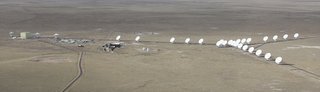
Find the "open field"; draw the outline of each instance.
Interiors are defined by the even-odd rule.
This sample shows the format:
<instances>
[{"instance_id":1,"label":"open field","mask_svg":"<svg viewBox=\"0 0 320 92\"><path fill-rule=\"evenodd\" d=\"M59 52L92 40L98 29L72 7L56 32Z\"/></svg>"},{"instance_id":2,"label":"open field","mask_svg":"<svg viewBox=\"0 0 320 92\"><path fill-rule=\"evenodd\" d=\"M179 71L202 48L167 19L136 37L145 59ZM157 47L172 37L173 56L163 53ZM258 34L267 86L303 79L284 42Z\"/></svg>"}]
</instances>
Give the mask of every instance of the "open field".
<instances>
[{"instance_id":1,"label":"open field","mask_svg":"<svg viewBox=\"0 0 320 92\"><path fill-rule=\"evenodd\" d=\"M318 92L320 88L320 30L320 2L313 0L160 0L53 0L0 0L0 89L4 92L58 92L63 90L66 86L78 73L78 65L79 52L85 52L82 58L83 74L67 91L72 92L222 92ZM234 48L218 48L214 45L194 45L161 43L168 42L171 37L176 37L177 42L183 42L185 38L190 37L192 42L196 43L198 39L204 38L205 42L212 44L221 39L253 38L253 43L262 43L262 36L282 35L288 33L291 39L295 32L300 32L302 39L264 44L258 48L275 56L282 56L288 65L279 65ZM15 40L9 39L8 33L12 31L17 33L22 31L39 32L44 36L50 36L54 33L60 33L61 37L95 39L95 43L87 45L83 48L79 48L74 45L45 43L49 39ZM125 48L118 49L113 53L103 52L97 49L107 42L114 39L117 35L121 35L123 40L132 40L140 31L143 42L125 41ZM151 49L150 54L142 51L143 46Z\"/></svg>"}]
</instances>

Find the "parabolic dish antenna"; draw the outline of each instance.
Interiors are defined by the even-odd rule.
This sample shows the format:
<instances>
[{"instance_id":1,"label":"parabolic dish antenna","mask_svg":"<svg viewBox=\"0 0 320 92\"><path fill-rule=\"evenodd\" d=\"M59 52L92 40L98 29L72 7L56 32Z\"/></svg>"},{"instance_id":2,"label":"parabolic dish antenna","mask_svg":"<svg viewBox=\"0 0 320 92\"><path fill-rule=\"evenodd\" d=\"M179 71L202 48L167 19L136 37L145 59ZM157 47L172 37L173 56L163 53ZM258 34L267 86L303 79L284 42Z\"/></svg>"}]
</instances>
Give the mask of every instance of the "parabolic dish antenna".
<instances>
[{"instance_id":1,"label":"parabolic dish antenna","mask_svg":"<svg viewBox=\"0 0 320 92\"><path fill-rule=\"evenodd\" d=\"M253 53L254 49L254 47L250 47L248 51L250 52L248 53Z\"/></svg>"},{"instance_id":2,"label":"parabolic dish antenna","mask_svg":"<svg viewBox=\"0 0 320 92\"><path fill-rule=\"evenodd\" d=\"M245 44L247 39L243 38L241 41L242 44Z\"/></svg>"},{"instance_id":3,"label":"parabolic dish antenna","mask_svg":"<svg viewBox=\"0 0 320 92\"><path fill-rule=\"evenodd\" d=\"M240 43L236 42L234 42L233 45L233 47L237 47Z\"/></svg>"},{"instance_id":4,"label":"parabolic dish antenna","mask_svg":"<svg viewBox=\"0 0 320 92\"><path fill-rule=\"evenodd\" d=\"M239 48L237 49L241 49L243 46L243 45L241 42L240 45L239 43L237 47Z\"/></svg>"},{"instance_id":5,"label":"parabolic dish antenna","mask_svg":"<svg viewBox=\"0 0 320 92\"><path fill-rule=\"evenodd\" d=\"M249 44L251 43L252 39L253 38L247 38L246 43Z\"/></svg>"},{"instance_id":6,"label":"parabolic dish antenna","mask_svg":"<svg viewBox=\"0 0 320 92\"><path fill-rule=\"evenodd\" d=\"M170 42L170 43L174 43L175 42L175 38L173 37L171 37Z\"/></svg>"},{"instance_id":7,"label":"parabolic dish antenna","mask_svg":"<svg viewBox=\"0 0 320 92\"><path fill-rule=\"evenodd\" d=\"M247 51L249 46L248 45L244 45L242 48L243 51Z\"/></svg>"},{"instance_id":8,"label":"parabolic dish antenna","mask_svg":"<svg viewBox=\"0 0 320 92\"><path fill-rule=\"evenodd\" d=\"M233 41L234 40L230 40L226 43L229 45L232 45Z\"/></svg>"},{"instance_id":9,"label":"parabolic dish antenna","mask_svg":"<svg viewBox=\"0 0 320 92\"><path fill-rule=\"evenodd\" d=\"M270 60L271 57L271 53L266 53L264 57L266 60Z\"/></svg>"},{"instance_id":10,"label":"parabolic dish antenna","mask_svg":"<svg viewBox=\"0 0 320 92\"><path fill-rule=\"evenodd\" d=\"M186 38L185 41L186 44L190 44L189 43L191 39L190 38Z\"/></svg>"},{"instance_id":11,"label":"parabolic dish antenna","mask_svg":"<svg viewBox=\"0 0 320 92\"><path fill-rule=\"evenodd\" d=\"M260 57L262 53L262 50L258 49L260 50L257 50L255 54L256 54L256 56Z\"/></svg>"},{"instance_id":12,"label":"parabolic dish antenna","mask_svg":"<svg viewBox=\"0 0 320 92\"><path fill-rule=\"evenodd\" d=\"M201 40L200 38L198 42L201 46L203 44L204 40L202 37Z\"/></svg>"},{"instance_id":13,"label":"parabolic dish antenna","mask_svg":"<svg viewBox=\"0 0 320 92\"><path fill-rule=\"evenodd\" d=\"M299 33L295 33L294 36L295 39L298 39L299 35Z\"/></svg>"},{"instance_id":14,"label":"parabolic dish antenna","mask_svg":"<svg viewBox=\"0 0 320 92\"><path fill-rule=\"evenodd\" d=\"M220 40L216 42L216 46L220 48L221 46L222 48L222 40Z\"/></svg>"},{"instance_id":15,"label":"parabolic dish antenna","mask_svg":"<svg viewBox=\"0 0 320 92\"><path fill-rule=\"evenodd\" d=\"M135 39L136 42L140 42L139 41L141 37L139 36L138 35Z\"/></svg>"},{"instance_id":16,"label":"parabolic dish antenna","mask_svg":"<svg viewBox=\"0 0 320 92\"><path fill-rule=\"evenodd\" d=\"M119 34L116 38L117 41L120 41L121 36Z\"/></svg>"},{"instance_id":17,"label":"parabolic dish antenna","mask_svg":"<svg viewBox=\"0 0 320 92\"><path fill-rule=\"evenodd\" d=\"M274 35L273 38L274 41L277 41L278 37L277 35Z\"/></svg>"},{"instance_id":18,"label":"parabolic dish antenna","mask_svg":"<svg viewBox=\"0 0 320 92\"><path fill-rule=\"evenodd\" d=\"M278 64L282 64L282 59L283 61L282 57L278 57L275 59L275 63Z\"/></svg>"},{"instance_id":19,"label":"parabolic dish antenna","mask_svg":"<svg viewBox=\"0 0 320 92\"><path fill-rule=\"evenodd\" d=\"M239 44L241 41L241 39L237 39L236 42L237 43Z\"/></svg>"},{"instance_id":20,"label":"parabolic dish antenna","mask_svg":"<svg viewBox=\"0 0 320 92\"><path fill-rule=\"evenodd\" d=\"M222 45L225 46L227 45L227 40L223 40L225 41L222 41Z\"/></svg>"},{"instance_id":21,"label":"parabolic dish antenna","mask_svg":"<svg viewBox=\"0 0 320 92\"><path fill-rule=\"evenodd\" d=\"M263 39L264 42L267 42L268 38L268 36L265 36Z\"/></svg>"},{"instance_id":22,"label":"parabolic dish antenna","mask_svg":"<svg viewBox=\"0 0 320 92\"><path fill-rule=\"evenodd\" d=\"M287 40L288 36L288 34L284 34L283 37L284 40Z\"/></svg>"}]
</instances>

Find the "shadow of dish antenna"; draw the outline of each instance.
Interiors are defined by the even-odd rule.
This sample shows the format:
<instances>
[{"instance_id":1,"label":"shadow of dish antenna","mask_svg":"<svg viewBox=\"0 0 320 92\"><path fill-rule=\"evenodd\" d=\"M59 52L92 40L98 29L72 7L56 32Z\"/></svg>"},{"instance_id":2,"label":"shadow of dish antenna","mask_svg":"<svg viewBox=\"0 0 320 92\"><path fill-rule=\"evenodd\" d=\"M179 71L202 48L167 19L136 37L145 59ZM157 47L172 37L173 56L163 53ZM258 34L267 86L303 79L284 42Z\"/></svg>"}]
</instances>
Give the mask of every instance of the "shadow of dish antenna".
<instances>
[{"instance_id":1,"label":"shadow of dish antenna","mask_svg":"<svg viewBox=\"0 0 320 92\"><path fill-rule=\"evenodd\" d=\"M172 43L175 43L175 38L173 37L171 37L170 42L170 43L174 44Z\"/></svg>"}]
</instances>

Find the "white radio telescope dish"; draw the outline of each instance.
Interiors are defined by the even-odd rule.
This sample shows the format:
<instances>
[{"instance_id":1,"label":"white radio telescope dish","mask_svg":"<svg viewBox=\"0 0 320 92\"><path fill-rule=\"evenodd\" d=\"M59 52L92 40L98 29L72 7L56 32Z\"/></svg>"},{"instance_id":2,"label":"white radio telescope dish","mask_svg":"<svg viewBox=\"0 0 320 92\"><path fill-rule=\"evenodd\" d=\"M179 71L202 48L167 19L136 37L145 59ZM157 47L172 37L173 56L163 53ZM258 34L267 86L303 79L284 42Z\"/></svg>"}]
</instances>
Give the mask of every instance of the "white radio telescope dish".
<instances>
[{"instance_id":1,"label":"white radio telescope dish","mask_svg":"<svg viewBox=\"0 0 320 92\"><path fill-rule=\"evenodd\" d=\"M222 42L223 40L222 39L216 42L216 46L220 48L222 47Z\"/></svg>"},{"instance_id":2,"label":"white radio telescope dish","mask_svg":"<svg viewBox=\"0 0 320 92\"><path fill-rule=\"evenodd\" d=\"M135 39L136 42L140 42L139 41L141 37L139 36L138 35Z\"/></svg>"},{"instance_id":3,"label":"white radio telescope dish","mask_svg":"<svg viewBox=\"0 0 320 92\"><path fill-rule=\"evenodd\" d=\"M243 51L247 51L249 46L248 45L244 45L242 48Z\"/></svg>"},{"instance_id":4,"label":"white radio telescope dish","mask_svg":"<svg viewBox=\"0 0 320 92\"><path fill-rule=\"evenodd\" d=\"M119 34L116 38L117 41L120 41L121 36Z\"/></svg>"},{"instance_id":5,"label":"white radio telescope dish","mask_svg":"<svg viewBox=\"0 0 320 92\"><path fill-rule=\"evenodd\" d=\"M226 43L231 46L233 42L233 40L230 40Z\"/></svg>"},{"instance_id":6,"label":"white radio telescope dish","mask_svg":"<svg viewBox=\"0 0 320 92\"><path fill-rule=\"evenodd\" d=\"M236 42L237 43L239 44L241 41L241 39L237 39Z\"/></svg>"},{"instance_id":7,"label":"white radio telescope dish","mask_svg":"<svg viewBox=\"0 0 320 92\"><path fill-rule=\"evenodd\" d=\"M263 39L264 42L267 42L268 38L268 36L265 36Z\"/></svg>"},{"instance_id":8,"label":"white radio telescope dish","mask_svg":"<svg viewBox=\"0 0 320 92\"><path fill-rule=\"evenodd\" d=\"M270 60L271 57L271 53L266 53L264 57L266 60Z\"/></svg>"},{"instance_id":9,"label":"white radio telescope dish","mask_svg":"<svg viewBox=\"0 0 320 92\"><path fill-rule=\"evenodd\" d=\"M243 38L241 41L242 44L245 44L247 39Z\"/></svg>"},{"instance_id":10,"label":"white radio telescope dish","mask_svg":"<svg viewBox=\"0 0 320 92\"><path fill-rule=\"evenodd\" d=\"M262 53L262 50L258 49L260 50L257 50L255 54L256 54L256 56L260 57Z\"/></svg>"},{"instance_id":11,"label":"white radio telescope dish","mask_svg":"<svg viewBox=\"0 0 320 92\"><path fill-rule=\"evenodd\" d=\"M186 44L190 44L189 43L191 39L190 38L186 38L185 41Z\"/></svg>"},{"instance_id":12,"label":"white radio telescope dish","mask_svg":"<svg viewBox=\"0 0 320 92\"><path fill-rule=\"evenodd\" d=\"M254 47L250 47L248 51L249 53L253 53L253 52L255 48Z\"/></svg>"},{"instance_id":13,"label":"white radio telescope dish","mask_svg":"<svg viewBox=\"0 0 320 92\"><path fill-rule=\"evenodd\" d=\"M273 38L274 41L277 41L278 37L278 35L274 35Z\"/></svg>"},{"instance_id":14,"label":"white radio telescope dish","mask_svg":"<svg viewBox=\"0 0 320 92\"><path fill-rule=\"evenodd\" d=\"M282 59L283 61L282 57L278 57L275 59L275 63L278 64L282 64Z\"/></svg>"},{"instance_id":15,"label":"white radio telescope dish","mask_svg":"<svg viewBox=\"0 0 320 92\"><path fill-rule=\"evenodd\" d=\"M249 44L251 43L252 39L253 38L247 38L246 43Z\"/></svg>"},{"instance_id":16,"label":"white radio telescope dish","mask_svg":"<svg viewBox=\"0 0 320 92\"><path fill-rule=\"evenodd\" d=\"M171 37L170 42L170 43L174 43L175 42L175 38L173 37Z\"/></svg>"},{"instance_id":17,"label":"white radio telescope dish","mask_svg":"<svg viewBox=\"0 0 320 92\"><path fill-rule=\"evenodd\" d=\"M283 37L284 40L287 40L288 36L288 34L284 34Z\"/></svg>"},{"instance_id":18,"label":"white radio telescope dish","mask_svg":"<svg viewBox=\"0 0 320 92\"><path fill-rule=\"evenodd\" d=\"M243 46L243 45L241 42L240 45L239 43L237 47L239 48L237 49L241 49Z\"/></svg>"},{"instance_id":19,"label":"white radio telescope dish","mask_svg":"<svg viewBox=\"0 0 320 92\"><path fill-rule=\"evenodd\" d=\"M227 40L223 40L225 41L222 41L222 45L225 46L227 45Z\"/></svg>"},{"instance_id":20,"label":"white radio telescope dish","mask_svg":"<svg viewBox=\"0 0 320 92\"><path fill-rule=\"evenodd\" d=\"M299 35L299 33L295 33L294 36L295 39L298 39Z\"/></svg>"},{"instance_id":21,"label":"white radio telescope dish","mask_svg":"<svg viewBox=\"0 0 320 92\"><path fill-rule=\"evenodd\" d=\"M201 46L203 44L204 40L202 37L201 40L200 38L198 42Z\"/></svg>"}]
</instances>

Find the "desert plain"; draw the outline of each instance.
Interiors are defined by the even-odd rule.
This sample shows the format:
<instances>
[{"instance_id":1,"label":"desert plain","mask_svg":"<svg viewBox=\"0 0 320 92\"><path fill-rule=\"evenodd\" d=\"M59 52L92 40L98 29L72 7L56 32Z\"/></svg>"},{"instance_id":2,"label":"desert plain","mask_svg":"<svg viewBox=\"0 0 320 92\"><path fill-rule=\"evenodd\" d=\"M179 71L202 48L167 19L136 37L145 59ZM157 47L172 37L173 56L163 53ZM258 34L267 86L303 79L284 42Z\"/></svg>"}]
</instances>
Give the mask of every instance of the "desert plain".
<instances>
[{"instance_id":1,"label":"desert plain","mask_svg":"<svg viewBox=\"0 0 320 92\"><path fill-rule=\"evenodd\" d=\"M319 92L320 85L320 1L314 0L0 0L0 92L59 92L63 91L72 92ZM218 48L214 44L221 39L239 39L251 37L256 45L249 45L273 54L273 58L281 56L285 64L279 65L265 59L235 48ZM62 38L77 38L92 39L96 42L80 47L73 44L49 43L47 38L38 39L14 40L9 37L9 32L15 32L18 36L18 32L39 32L43 36L49 37L58 32ZM101 51L100 47L106 43L113 41L117 35L121 35L122 40L125 44L124 48L117 49L112 53ZM183 43L186 38L190 37L192 43L196 43L202 37L206 45L190 44L172 44L168 42L171 37L175 37L177 42ZM69 83L79 74L79 57L81 52L83 53L82 62L82 75L68 89L64 90ZM289 34L289 39L293 39L293 33L300 33L300 39L290 40L282 40L282 35ZM262 40L263 36L269 36L270 43L264 44ZM279 42L272 42L271 38L274 34L279 36ZM141 42L135 42L134 39L137 35L141 35ZM150 52L141 51L143 47L150 48Z\"/></svg>"}]
</instances>

